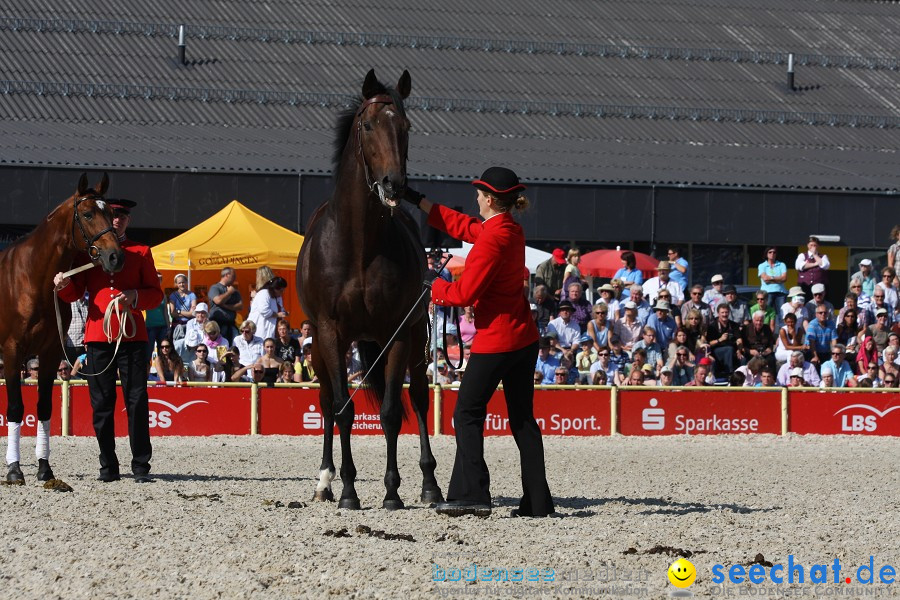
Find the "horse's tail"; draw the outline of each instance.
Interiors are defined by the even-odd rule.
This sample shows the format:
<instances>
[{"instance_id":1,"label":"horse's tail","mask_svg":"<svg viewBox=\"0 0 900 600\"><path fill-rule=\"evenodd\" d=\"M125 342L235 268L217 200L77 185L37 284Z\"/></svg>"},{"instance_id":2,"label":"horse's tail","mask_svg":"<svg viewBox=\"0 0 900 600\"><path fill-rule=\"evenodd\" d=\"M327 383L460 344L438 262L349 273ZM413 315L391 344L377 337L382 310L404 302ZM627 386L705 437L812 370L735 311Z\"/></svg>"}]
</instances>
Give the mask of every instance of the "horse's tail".
<instances>
[{"instance_id":1,"label":"horse's tail","mask_svg":"<svg viewBox=\"0 0 900 600\"><path fill-rule=\"evenodd\" d=\"M376 361L382 349L376 342L366 341L358 341L357 345L359 353L362 373L369 373L365 381L365 387L359 391L370 403L380 409L385 393L386 387L384 363L384 356L376 365ZM407 412L405 404L402 400L402 392L399 401L403 420L407 420Z\"/></svg>"}]
</instances>

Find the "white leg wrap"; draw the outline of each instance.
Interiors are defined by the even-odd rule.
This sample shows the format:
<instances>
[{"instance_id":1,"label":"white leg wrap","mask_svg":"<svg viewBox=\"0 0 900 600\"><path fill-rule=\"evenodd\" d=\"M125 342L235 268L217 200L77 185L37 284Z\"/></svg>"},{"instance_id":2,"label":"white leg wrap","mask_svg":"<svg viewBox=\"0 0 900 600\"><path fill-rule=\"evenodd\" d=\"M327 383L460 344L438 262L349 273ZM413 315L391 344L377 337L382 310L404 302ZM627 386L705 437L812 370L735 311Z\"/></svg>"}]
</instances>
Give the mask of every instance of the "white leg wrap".
<instances>
[{"instance_id":1,"label":"white leg wrap","mask_svg":"<svg viewBox=\"0 0 900 600\"><path fill-rule=\"evenodd\" d=\"M6 461L8 465L12 463L20 461L20 430L22 423L9 422L7 423L8 433L7 439L8 443L6 457Z\"/></svg>"},{"instance_id":2,"label":"white leg wrap","mask_svg":"<svg viewBox=\"0 0 900 600\"><path fill-rule=\"evenodd\" d=\"M35 451L36 458L48 460L50 453L50 420L39 421L37 429L37 435Z\"/></svg>"},{"instance_id":3,"label":"white leg wrap","mask_svg":"<svg viewBox=\"0 0 900 600\"><path fill-rule=\"evenodd\" d=\"M320 478L316 488L317 491L331 490L331 483L335 477L335 472L331 471L327 469L321 469L320 472Z\"/></svg>"}]
</instances>

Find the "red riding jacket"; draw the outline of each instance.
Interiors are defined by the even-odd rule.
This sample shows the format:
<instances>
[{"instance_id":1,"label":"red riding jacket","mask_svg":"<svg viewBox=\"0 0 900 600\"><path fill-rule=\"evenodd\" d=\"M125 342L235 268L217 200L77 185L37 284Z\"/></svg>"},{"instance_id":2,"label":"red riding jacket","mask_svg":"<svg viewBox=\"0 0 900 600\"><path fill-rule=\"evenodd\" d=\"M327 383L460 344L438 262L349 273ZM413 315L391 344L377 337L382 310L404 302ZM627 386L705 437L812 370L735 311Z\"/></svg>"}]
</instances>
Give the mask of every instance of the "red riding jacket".
<instances>
[{"instance_id":1,"label":"red riding jacket","mask_svg":"<svg viewBox=\"0 0 900 600\"><path fill-rule=\"evenodd\" d=\"M474 305L476 334L471 349L473 353L493 353L515 351L537 341L538 331L523 290L523 274L525 270L525 238L522 228L509 213L503 213L482 221L435 203L429 214L428 223L457 239L474 244L465 260L465 270L460 278L451 284L440 278L433 280L432 299L437 306L463 306Z\"/></svg>"},{"instance_id":2,"label":"red riding jacket","mask_svg":"<svg viewBox=\"0 0 900 600\"><path fill-rule=\"evenodd\" d=\"M105 312L113 297L124 291L133 289L137 291L136 308L132 309L136 327L136 335L131 338L123 338L123 341L148 341L147 333L143 317L140 311L156 308L164 300L152 255L148 246L125 239L119 241L125 255L124 267L120 272L110 275L98 266L74 275L71 279L71 283L59 291L59 298L70 303L82 297L86 289L89 293L89 304L84 342L108 342L107 337L103 330L103 321ZM119 324L113 312L111 320L111 335L118 335ZM81 255L75 262L75 266L79 266L89 261L85 255Z\"/></svg>"}]
</instances>

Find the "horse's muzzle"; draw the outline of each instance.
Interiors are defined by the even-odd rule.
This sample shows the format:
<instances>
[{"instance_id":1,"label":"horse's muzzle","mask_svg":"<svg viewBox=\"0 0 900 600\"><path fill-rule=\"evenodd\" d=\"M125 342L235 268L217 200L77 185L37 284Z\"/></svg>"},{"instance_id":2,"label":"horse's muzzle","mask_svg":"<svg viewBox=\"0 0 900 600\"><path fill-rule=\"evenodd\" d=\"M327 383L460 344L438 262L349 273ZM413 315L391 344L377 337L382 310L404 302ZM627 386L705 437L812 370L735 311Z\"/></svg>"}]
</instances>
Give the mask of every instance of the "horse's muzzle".
<instances>
[{"instance_id":1,"label":"horse's muzzle","mask_svg":"<svg viewBox=\"0 0 900 600\"><path fill-rule=\"evenodd\" d=\"M125 262L125 255L123 250L119 249L115 250L109 249L100 249L99 258L100 264L104 271L111 274L119 272L123 269Z\"/></svg>"},{"instance_id":2,"label":"horse's muzzle","mask_svg":"<svg viewBox=\"0 0 900 600\"><path fill-rule=\"evenodd\" d=\"M374 189L383 205L389 208L396 208L400 203L399 197L405 188L404 183L399 183L390 176L386 176L381 180L375 182ZM400 182L406 181L404 177Z\"/></svg>"}]
</instances>

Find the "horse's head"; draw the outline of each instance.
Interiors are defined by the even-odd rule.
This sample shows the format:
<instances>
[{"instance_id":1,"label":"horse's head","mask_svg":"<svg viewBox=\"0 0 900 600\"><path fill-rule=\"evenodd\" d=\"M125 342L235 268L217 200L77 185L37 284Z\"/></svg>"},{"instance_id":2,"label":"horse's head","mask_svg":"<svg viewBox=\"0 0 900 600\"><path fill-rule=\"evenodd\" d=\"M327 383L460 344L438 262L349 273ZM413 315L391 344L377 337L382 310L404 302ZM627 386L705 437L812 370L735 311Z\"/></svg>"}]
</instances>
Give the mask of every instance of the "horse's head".
<instances>
[{"instance_id":1,"label":"horse's head","mask_svg":"<svg viewBox=\"0 0 900 600\"><path fill-rule=\"evenodd\" d=\"M125 257L112 223L112 213L104 197L110 180L105 173L102 180L91 189L88 185L87 174L82 174L72 201L73 211L73 240L76 248L86 251L92 261L98 262L107 273L119 272L124 266Z\"/></svg>"},{"instance_id":2,"label":"horse's head","mask_svg":"<svg viewBox=\"0 0 900 600\"><path fill-rule=\"evenodd\" d=\"M362 88L363 100L356 114L356 132L367 184L378 197L383 205L392 208L398 206L400 194L407 185L406 165L407 161L409 122L406 116L403 100L408 97L411 89L411 78L408 71L404 71L395 89L391 89L378 82L373 69L368 72Z\"/></svg>"}]
</instances>

